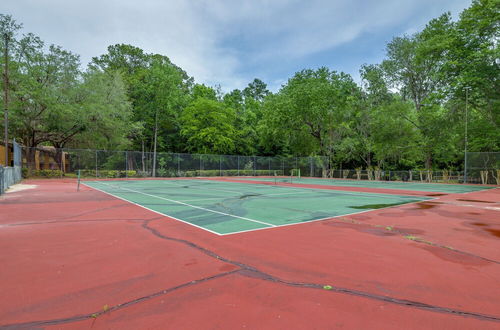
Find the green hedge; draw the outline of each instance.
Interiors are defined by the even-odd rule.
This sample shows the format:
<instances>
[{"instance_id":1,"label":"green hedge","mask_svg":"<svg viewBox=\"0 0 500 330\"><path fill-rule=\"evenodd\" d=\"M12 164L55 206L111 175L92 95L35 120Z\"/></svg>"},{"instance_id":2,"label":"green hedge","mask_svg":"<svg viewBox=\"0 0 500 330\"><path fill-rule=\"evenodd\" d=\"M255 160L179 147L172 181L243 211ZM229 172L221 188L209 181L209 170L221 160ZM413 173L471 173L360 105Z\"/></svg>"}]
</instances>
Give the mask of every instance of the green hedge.
<instances>
[{"instance_id":1,"label":"green hedge","mask_svg":"<svg viewBox=\"0 0 500 330\"><path fill-rule=\"evenodd\" d=\"M283 172L280 170L275 171L273 170L238 170L235 169L231 170L205 170L197 170L181 172L173 171L157 171L157 177L192 177L203 176L205 177L218 176L274 176L274 174L282 176ZM97 177L102 178L146 177L150 174L131 170L130 171L118 170L97 170ZM60 170L31 170L31 177L47 177L52 178L65 176L73 178L78 176L78 171L71 173L64 173ZM95 178L96 176L96 170L80 170L80 177ZM24 168L22 168L23 177L28 177L28 170Z\"/></svg>"},{"instance_id":2,"label":"green hedge","mask_svg":"<svg viewBox=\"0 0 500 330\"><path fill-rule=\"evenodd\" d=\"M226 170L199 170L195 171L188 171L184 172L185 177L207 176L205 177L216 176L269 176L273 176L275 172L278 175L282 176L282 171L266 170Z\"/></svg>"},{"instance_id":3,"label":"green hedge","mask_svg":"<svg viewBox=\"0 0 500 330\"><path fill-rule=\"evenodd\" d=\"M64 176L64 173L60 170L49 170L45 169L47 170L32 170L31 172L31 176L34 177L43 177L52 178ZM24 172L23 170L23 175L28 175L28 171Z\"/></svg>"}]
</instances>

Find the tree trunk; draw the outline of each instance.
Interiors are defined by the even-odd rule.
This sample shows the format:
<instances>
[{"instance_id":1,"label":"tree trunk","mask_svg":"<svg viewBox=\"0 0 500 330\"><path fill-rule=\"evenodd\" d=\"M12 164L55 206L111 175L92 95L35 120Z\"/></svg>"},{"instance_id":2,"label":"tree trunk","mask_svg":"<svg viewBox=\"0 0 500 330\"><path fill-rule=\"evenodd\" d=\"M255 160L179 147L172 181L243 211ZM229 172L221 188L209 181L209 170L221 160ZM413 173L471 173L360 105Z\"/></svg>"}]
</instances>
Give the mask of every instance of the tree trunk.
<instances>
[{"instance_id":1,"label":"tree trunk","mask_svg":"<svg viewBox=\"0 0 500 330\"><path fill-rule=\"evenodd\" d=\"M428 152L425 163L425 168L428 170L430 170L432 165L432 155L429 153Z\"/></svg>"}]
</instances>

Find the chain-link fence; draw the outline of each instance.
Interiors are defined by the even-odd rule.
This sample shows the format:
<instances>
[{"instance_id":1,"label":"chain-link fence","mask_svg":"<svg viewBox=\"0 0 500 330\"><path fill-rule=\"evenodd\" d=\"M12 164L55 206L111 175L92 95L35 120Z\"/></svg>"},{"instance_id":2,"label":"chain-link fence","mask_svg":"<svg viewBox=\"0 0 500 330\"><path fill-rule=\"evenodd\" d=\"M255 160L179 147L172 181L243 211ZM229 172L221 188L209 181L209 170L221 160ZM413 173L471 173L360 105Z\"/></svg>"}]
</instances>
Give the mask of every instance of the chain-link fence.
<instances>
[{"instance_id":1,"label":"chain-link fence","mask_svg":"<svg viewBox=\"0 0 500 330\"><path fill-rule=\"evenodd\" d=\"M6 189L8 189L12 185L22 180L21 172L22 160L22 149L19 144L14 141L12 143L13 167L4 167L0 165L0 195L4 193Z\"/></svg>"},{"instance_id":2,"label":"chain-link fence","mask_svg":"<svg viewBox=\"0 0 500 330\"><path fill-rule=\"evenodd\" d=\"M500 185L500 152L468 152L467 155L467 166L466 170L467 172L468 182L476 183L489 184L495 184Z\"/></svg>"},{"instance_id":3,"label":"chain-link fence","mask_svg":"<svg viewBox=\"0 0 500 330\"><path fill-rule=\"evenodd\" d=\"M363 180L429 182L460 183L464 181L464 171L438 170L420 170L390 171L376 168L372 169L335 169L327 157L316 156L306 157L286 157L278 156L272 157L170 153L156 153L156 158L153 152L92 150L80 149L58 149L51 147L23 148L23 167L26 175L54 177L67 176L76 176L78 170L85 177L117 178L124 177L165 177L228 176L297 176L300 172L301 177L325 177L342 179ZM498 157L499 153L489 153L488 158L483 154L481 158L472 154L467 179L468 183L479 183L498 184ZM487 177L483 172L486 168L489 173Z\"/></svg>"},{"instance_id":4,"label":"chain-link fence","mask_svg":"<svg viewBox=\"0 0 500 330\"><path fill-rule=\"evenodd\" d=\"M327 157L273 157L222 155L171 153L155 153L134 151L115 151L72 149L58 149L51 147L40 147L38 148L24 148L23 155L23 166L25 174L31 176L45 176L52 177L76 175L79 170L81 175L87 177L184 177L207 176L281 176L298 175L299 171L304 176L327 176L329 163Z\"/></svg>"}]
</instances>

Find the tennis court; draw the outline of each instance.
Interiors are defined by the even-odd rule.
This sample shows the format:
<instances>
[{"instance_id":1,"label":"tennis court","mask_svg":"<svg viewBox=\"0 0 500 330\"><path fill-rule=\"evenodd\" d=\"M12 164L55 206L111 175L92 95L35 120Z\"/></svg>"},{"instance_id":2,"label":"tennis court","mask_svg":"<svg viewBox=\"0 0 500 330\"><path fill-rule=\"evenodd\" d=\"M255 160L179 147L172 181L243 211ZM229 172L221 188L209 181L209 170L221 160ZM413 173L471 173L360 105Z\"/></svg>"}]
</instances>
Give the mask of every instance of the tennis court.
<instances>
[{"instance_id":1,"label":"tennis court","mask_svg":"<svg viewBox=\"0 0 500 330\"><path fill-rule=\"evenodd\" d=\"M321 189L307 189L292 187L250 184L197 179L183 180L129 180L87 181L83 183L88 186L156 212L220 235L230 234L260 229L270 228L320 220L382 208L428 200L429 198L412 196L340 191Z\"/></svg>"},{"instance_id":2,"label":"tennis court","mask_svg":"<svg viewBox=\"0 0 500 330\"><path fill-rule=\"evenodd\" d=\"M333 179L294 177L263 178L247 177L239 177L238 180L277 182L303 184L326 185L344 187L357 187L383 189L390 189L412 191L444 193L466 193L479 191L496 188L495 187L457 184L431 183L410 182L376 181L358 180L360 181L351 180Z\"/></svg>"}]
</instances>

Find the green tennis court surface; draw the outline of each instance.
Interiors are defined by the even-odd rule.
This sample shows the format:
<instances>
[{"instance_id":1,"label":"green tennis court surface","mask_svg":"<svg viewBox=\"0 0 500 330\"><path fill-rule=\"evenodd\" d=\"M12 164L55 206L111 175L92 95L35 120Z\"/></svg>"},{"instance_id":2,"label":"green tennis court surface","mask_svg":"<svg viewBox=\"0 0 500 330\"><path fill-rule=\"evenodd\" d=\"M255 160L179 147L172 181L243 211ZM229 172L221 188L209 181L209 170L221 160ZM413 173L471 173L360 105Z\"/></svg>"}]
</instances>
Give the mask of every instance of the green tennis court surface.
<instances>
[{"instance_id":1,"label":"green tennis court surface","mask_svg":"<svg viewBox=\"0 0 500 330\"><path fill-rule=\"evenodd\" d=\"M300 184L328 185L333 186L356 187L387 189L429 192L446 193L465 193L478 191L495 188L495 187L454 184L430 183L407 182L375 181L360 181L350 180L332 179L310 178L291 178L287 177L269 178L241 177L236 178L240 180L279 182L291 182Z\"/></svg>"},{"instance_id":2,"label":"green tennis court surface","mask_svg":"<svg viewBox=\"0 0 500 330\"><path fill-rule=\"evenodd\" d=\"M420 197L313 189L248 184L231 182L221 182L196 179L192 180L156 180L104 181L86 181L84 184L130 202L220 235L306 222L402 204L416 202L429 199Z\"/></svg>"}]
</instances>

